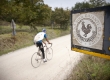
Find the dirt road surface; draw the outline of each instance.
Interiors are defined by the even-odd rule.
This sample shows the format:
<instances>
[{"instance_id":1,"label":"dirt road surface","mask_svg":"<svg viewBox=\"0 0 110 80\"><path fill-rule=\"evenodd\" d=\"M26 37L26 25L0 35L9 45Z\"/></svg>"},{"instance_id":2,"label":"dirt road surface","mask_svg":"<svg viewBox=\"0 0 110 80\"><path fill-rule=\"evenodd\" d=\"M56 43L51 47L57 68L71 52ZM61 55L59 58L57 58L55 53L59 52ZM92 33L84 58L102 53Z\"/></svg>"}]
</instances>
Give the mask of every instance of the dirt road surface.
<instances>
[{"instance_id":1,"label":"dirt road surface","mask_svg":"<svg viewBox=\"0 0 110 80\"><path fill-rule=\"evenodd\" d=\"M49 41L53 43L52 49L53 47L53 56L52 60L48 61L49 62L43 63L39 66L41 67L35 68L33 68L31 64L31 57L33 53L37 51L37 49L35 45L21 49L11 52L5 55L0 56L0 80L63 80L65 79L67 75L69 75L70 72L72 68L76 65L83 55L82 53L75 52L70 49L71 48L71 44L70 35L65 35L67 36L60 37Z\"/></svg>"}]
</instances>

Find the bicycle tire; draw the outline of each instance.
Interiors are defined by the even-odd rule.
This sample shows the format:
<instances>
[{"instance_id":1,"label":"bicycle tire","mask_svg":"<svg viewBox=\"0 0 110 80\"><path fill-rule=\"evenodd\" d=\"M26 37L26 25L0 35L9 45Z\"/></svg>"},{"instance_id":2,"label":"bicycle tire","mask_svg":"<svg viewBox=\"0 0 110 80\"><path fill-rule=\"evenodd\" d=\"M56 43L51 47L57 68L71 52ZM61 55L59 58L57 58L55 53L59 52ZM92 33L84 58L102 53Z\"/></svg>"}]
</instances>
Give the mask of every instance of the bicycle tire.
<instances>
[{"instance_id":1,"label":"bicycle tire","mask_svg":"<svg viewBox=\"0 0 110 80\"><path fill-rule=\"evenodd\" d=\"M43 58L36 53L38 52L36 52L32 55L31 60L31 65L35 68L39 67L41 63L42 59Z\"/></svg>"},{"instance_id":2,"label":"bicycle tire","mask_svg":"<svg viewBox=\"0 0 110 80\"><path fill-rule=\"evenodd\" d=\"M53 49L51 48L47 48L45 52L46 52L46 56L47 60L51 60L53 56Z\"/></svg>"}]
</instances>

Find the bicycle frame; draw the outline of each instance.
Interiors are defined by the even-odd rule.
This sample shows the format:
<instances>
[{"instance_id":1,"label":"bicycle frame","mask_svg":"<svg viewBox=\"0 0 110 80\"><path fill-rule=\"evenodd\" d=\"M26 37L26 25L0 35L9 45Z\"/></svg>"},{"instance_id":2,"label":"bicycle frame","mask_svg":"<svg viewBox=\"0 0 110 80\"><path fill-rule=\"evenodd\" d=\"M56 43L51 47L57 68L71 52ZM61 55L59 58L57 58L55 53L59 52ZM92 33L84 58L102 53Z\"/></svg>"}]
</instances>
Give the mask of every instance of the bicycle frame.
<instances>
[{"instance_id":1,"label":"bicycle frame","mask_svg":"<svg viewBox=\"0 0 110 80\"><path fill-rule=\"evenodd\" d=\"M40 49L38 47L38 52L36 52L32 55L31 60L31 65L35 68L39 67L41 63L43 58L42 57L42 53ZM52 47L52 43L49 47L46 45L42 47L46 49L43 50L45 50L44 53L45 51L45 56L47 60L51 60L53 56L53 49L50 47ZM45 48L45 47L46 47L47 48ZM39 53L39 54L38 55L38 53Z\"/></svg>"}]
</instances>

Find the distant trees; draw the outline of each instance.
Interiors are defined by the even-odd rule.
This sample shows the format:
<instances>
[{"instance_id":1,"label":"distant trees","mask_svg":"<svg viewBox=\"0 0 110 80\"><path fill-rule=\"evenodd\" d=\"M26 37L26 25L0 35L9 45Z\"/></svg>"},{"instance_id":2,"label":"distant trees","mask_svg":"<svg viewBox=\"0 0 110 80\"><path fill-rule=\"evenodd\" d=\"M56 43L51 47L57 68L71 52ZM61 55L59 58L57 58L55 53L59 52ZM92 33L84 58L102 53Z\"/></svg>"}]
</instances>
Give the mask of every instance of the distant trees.
<instances>
[{"instance_id":1,"label":"distant trees","mask_svg":"<svg viewBox=\"0 0 110 80\"><path fill-rule=\"evenodd\" d=\"M91 8L91 4L90 6L89 2L80 2L82 3L78 2L77 2L73 8L72 6L72 10L79 9Z\"/></svg>"},{"instance_id":2,"label":"distant trees","mask_svg":"<svg viewBox=\"0 0 110 80\"><path fill-rule=\"evenodd\" d=\"M55 25L58 29L58 27L62 29L67 29L70 21L70 10L66 9L65 11L63 8L55 8L55 11L52 12L52 15L51 20L54 25L55 28Z\"/></svg>"},{"instance_id":3,"label":"distant trees","mask_svg":"<svg viewBox=\"0 0 110 80\"><path fill-rule=\"evenodd\" d=\"M63 8L57 8L53 11L48 5L44 4L44 1L42 0L1 0L0 3L0 20L4 20L10 22L11 22L12 19L14 19L16 23L22 24L25 25L30 25L30 28L37 29L36 26L40 25L41 26L50 25L54 23L56 24L54 25L60 25L59 29L60 28L64 28L66 29L69 22L70 10L66 9L68 10L64 10Z\"/></svg>"},{"instance_id":4,"label":"distant trees","mask_svg":"<svg viewBox=\"0 0 110 80\"><path fill-rule=\"evenodd\" d=\"M72 10L79 9L91 8L103 6L110 5L110 3L107 3L106 0L88 0L90 1L77 2L73 8L72 6Z\"/></svg>"},{"instance_id":5,"label":"distant trees","mask_svg":"<svg viewBox=\"0 0 110 80\"><path fill-rule=\"evenodd\" d=\"M0 5L0 19L3 20L10 22L13 18L17 23L28 25L29 25L34 28L35 28L36 25L42 25L48 22L46 21L51 18L50 17L51 8L49 6L44 4L43 0L1 0Z\"/></svg>"},{"instance_id":6,"label":"distant trees","mask_svg":"<svg viewBox=\"0 0 110 80\"><path fill-rule=\"evenodd\" d=\"M96 7L105 6L106 4L106 0L89 0L89 2L91 6L92 7Z\"/></svg>"},{"instance_id":7,"label":"distant trees","mask_svg":"<svg viewBox=\"0 0 110 80\"><path fill-rule=\"evenodd\" d=\"M31 29L37 29L36 26L51 26L52 24L52 28L56 27L62 29L67 29L69 24L70 24L70 10L67 8L68 9L58 8L56 6L55 10L52 10L48 5L44 4L44 1L42 0L1 0L0 3L0 20L4 20L10 22L13 18L15 22L21 24L25 25L29 25ZM104 0L88 0L90 1L78 2L76 3L74 7L72 7L73 10L76 9L90 8L97 7L101 6L110 5L110 3L108 3Z\"/></svg>"}]
</instances>

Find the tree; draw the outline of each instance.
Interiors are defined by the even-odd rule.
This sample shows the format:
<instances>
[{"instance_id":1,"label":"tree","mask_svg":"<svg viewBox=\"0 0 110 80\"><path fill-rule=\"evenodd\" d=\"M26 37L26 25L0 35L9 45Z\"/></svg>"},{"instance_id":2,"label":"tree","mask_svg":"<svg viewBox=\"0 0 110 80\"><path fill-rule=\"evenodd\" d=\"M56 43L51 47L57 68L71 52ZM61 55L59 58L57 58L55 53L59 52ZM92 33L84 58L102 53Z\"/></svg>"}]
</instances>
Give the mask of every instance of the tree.
<instances>
[{"instance_id":1,"label":"tree","mask_svg":"<svg viewBox=\"0 0 110 80\"><path fill-rule=\"evenodd\" d=\"M60 29L67 29L69 23L70 17L70 12L67 8L67 10L65 10L62 8L55 8L55 11L52 12L52 16L51 21L55 23L53 24L59 25Z\"/></svg>"},{"instance_id":2,"label":"tree","mask_svg":"<svg viewBox=\"0 0 110 80\"><path fill-rule=\"evenodd\" d=\"M75 7L72 7L72 10L78 9L78 10L87 8L91 8L91 4L90 6L89 2L77 2L75 5Z\"/></svg>"},{"instance_id":3,"label":"tree","mask_svg":"<svg viewBox=\"0 0 110 80\"><path fill-rule=\"evenodd\" d=\"M7 15L11 12L10 5L9 6L10 2L6 0L1 0L0 3L0 18L1 20L5 20L6 16L9 17Z\"/></svg>"},{"instance_id":4,"label":"tree","mask_svg":"<svg viewBox=\"0 0 110 80\"><path fill-rule=\"evenodd\" d=\"M110 3L106 3L107 7L109 5L110 7Z\"/></svg>"},{"instance_id":5,"label":"tree","mask_svg":"<svg viewBox=\"0 0 110 80\"><path fill-rule=\"evenodd\" d=\"M106 0L89 0L89 4L90 3L92 7L96 7L105 6L106 4Z\"/></svg>"},{"instance_id":6,"label":"tree","mask_svg":"<svg viewBox=\"0 0 110 80\"><path fill-rule=\"evenodd\" d=\"M43 0L1 0L0 11L0 19L4 20L3 19L10 22L13 18L16 22L17 23L28 25L30 25L31 28L36 29L37 29L36 26L38 25L42 25L47 24L48 21L49 23L51 8L49 6L44 4Z\"/></svg>"},{"instance_id":7,"label":"tree","mask_svg":"<svg viewBox=\"0 0 110 80\"><path fill-rule=\"evenodd\" d=\"M87 8L91 8L103 6L110 5L110 3L107 3L106 0L90 0L88 1L84 2L86 1L82 2L77 2L73 8L72 6L72 10L78 9L78 10Z\"/></svg>"}]
</instances>

